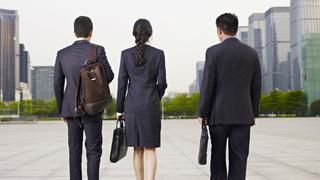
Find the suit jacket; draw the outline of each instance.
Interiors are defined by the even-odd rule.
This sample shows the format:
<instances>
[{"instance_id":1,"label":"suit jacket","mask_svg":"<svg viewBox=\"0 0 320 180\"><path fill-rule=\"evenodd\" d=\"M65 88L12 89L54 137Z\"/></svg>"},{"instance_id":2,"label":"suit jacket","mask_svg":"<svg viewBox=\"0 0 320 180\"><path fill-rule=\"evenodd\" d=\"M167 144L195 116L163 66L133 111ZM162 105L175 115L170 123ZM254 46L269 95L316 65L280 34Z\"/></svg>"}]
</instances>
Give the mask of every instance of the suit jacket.
<instances>
[{"instance_id":1,"label":"suit jacket","mask_svg":"<svg viewBox=\"0 0 320 180\"><path fill-rule=\"evenodd\" d=\"M123 51L121 55L121 60L118 81L117 106L117 112L121 113L126 112L134 113L143 112L150 112L154 111L159 112L161 111L160 101L165 92L166 87L167 89L166 73L164 52L163 51L150 46L146 45L144 54L145 64L141 66L137 66L134 62L137 57L137 50L135 46L131 48Z\"/></svg>"},{"instance_id":2,"label":"suit jacket","mask_svg":"<svg viewBox=\"0 0 320 180\"><path fill-rule=\"evenodd\" d=\"M199 117L208 117L208 121L209 125L224 125L239 124L252 125L255 123L254 118L258 116L259 112L259 105L261 90L261 73L258 55L254 49L234 38L229 38L218 44L207 49L202 85L200 93L199 106Z\"/></svg>"},{"instance_id":3,"label":"suit jacket","mask_svg":"<svg viewBox=\"0 0 320 180\"><path fill-rule=\"evenodd\" d=\"M58 113L59 113L61 117L73 117L75 114L75 102L76 90L81 68L82 68L86 60L91 57L92 53L92 45L89 41L85 40L81 40L75 42L71 45L59 51L58 51L55 64L54 77L54 89L57 102ZM104 47L97 45L97 61L104 65L105 74L108 82L110 83L114 78L114 74L110 66L105 53ZM65 82L65 78L67 82L66 88L64 88Z\"/></svg>"}]
</instances>

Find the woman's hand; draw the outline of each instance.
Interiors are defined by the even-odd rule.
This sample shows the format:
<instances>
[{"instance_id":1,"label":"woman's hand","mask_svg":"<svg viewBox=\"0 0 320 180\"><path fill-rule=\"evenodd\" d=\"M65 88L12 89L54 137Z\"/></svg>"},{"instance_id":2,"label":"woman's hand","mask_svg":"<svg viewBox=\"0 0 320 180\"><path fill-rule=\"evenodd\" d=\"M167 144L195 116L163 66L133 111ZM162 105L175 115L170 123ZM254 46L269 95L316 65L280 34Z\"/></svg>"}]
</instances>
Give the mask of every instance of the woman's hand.
<instances>
[{"instance_id":1,"label":"woman's hand","mask_svg":"<svg viewBox=\"0 0 320 180\"><path fill-rule=\"evenodd\" d=\"M125 118L124 113L117 113L117 119L120 120L125 120Z\"/></svg>"}]
</instances>

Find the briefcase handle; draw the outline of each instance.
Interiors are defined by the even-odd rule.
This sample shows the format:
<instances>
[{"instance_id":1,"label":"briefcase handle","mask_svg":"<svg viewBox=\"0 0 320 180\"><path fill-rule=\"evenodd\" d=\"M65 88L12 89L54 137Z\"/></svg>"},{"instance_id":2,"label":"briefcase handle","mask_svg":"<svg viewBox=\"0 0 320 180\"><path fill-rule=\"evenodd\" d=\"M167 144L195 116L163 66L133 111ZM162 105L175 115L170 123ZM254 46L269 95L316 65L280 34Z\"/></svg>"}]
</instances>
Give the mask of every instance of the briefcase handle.
<instances>
[{"instance_id":1,"label":"briefcase handle","mask_svg":"<svg viewBox=\"0 0 320 180\"><path fill-rule=\"evenodd\" d=\"M125 123L123 119L118 119L116 123L116 128L121 127L119 128L123 128L125 125Z\"/></svg>"},{"instance_id":2,"label":"briefcase handle","mask_svg":"<svg viewBox=\"0 0 320 180\"><path fill-rule=\"evenodd\" d=\"M202 124L202 129L207 129L207 125L203 119Z\"/></svg>"}]
</instances>

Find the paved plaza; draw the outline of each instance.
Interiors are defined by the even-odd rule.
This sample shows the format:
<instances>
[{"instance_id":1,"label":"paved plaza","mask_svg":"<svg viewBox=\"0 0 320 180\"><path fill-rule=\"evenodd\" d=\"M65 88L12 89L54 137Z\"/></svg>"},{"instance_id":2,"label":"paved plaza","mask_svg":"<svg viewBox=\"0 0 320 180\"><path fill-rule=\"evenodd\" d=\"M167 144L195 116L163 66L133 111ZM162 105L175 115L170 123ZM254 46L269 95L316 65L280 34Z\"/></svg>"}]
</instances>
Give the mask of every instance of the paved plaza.
<instances>
[{"instance_id":1,"label":"paved plaza","mask_svg":"<svg viewBox=\"0 0 320 180\"><path fill-rule=\"evenodd\" d=\"M320 118L302 118L288 119L284 118L282 119L258 119L256 125L252 128L250 154L248 163L247 180L320 180ZM67 138L67 126L62 122L40 122L36 124L0 124L0 180L68 180L68 161ZM163 121L162 132L162 146L158 151L158 167L157 180L209 180L209 165L201 166L197 164L197 155L200 131L200 128L196 120L167 120ZM112 132L115 125L114 121L105 121L103 129L104 142L103 147L103 155L101 165L101 180L134 180L132 165L132 149L129 150L127 157L116 164L112 164L108 161ZM86 160L84 154L83 159L83 175L85 176L86 168L85 164Z\"/></svg>"}]
</instances>

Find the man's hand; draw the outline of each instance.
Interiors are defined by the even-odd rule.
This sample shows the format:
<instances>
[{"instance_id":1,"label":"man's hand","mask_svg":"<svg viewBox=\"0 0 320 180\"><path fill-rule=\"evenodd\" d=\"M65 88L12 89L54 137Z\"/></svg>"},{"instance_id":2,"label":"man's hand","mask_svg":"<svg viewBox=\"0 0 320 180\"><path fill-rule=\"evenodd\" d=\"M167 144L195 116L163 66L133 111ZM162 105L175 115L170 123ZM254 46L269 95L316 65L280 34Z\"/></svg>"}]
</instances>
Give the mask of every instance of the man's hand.
<instances>
[{"instance_id":1,"label":"man's hand","mask_svg":"<svg viewBox=\"0 0 320 180\"><path fill-rule=\"evenodd\" d=\"M65 120L62 116L61 119L61 120L65 122L66 124L66 118Z\"/></svg>"},{"instance_id":2,"label":"man's hand","mask_svg":"<svg viewBox=\"0 0 320 180\"><path fill-rule=\"evenodd\" d=\"M118 115L118 120L125 120L125 116L124 115L120 115L119 117Z\"/></svg>"},{"instance_id":3,"label":"man's hand","mask_svg":"<svg viewBox=\"0 0 320 180\"><path fill-rule=\"evenodd\" d=\"M198 117L198 120L201 126L203 123L204 122L207 126L208 122L208 118L207 117L203 118L202 117Z\"/></svg>"}]
</instances>

